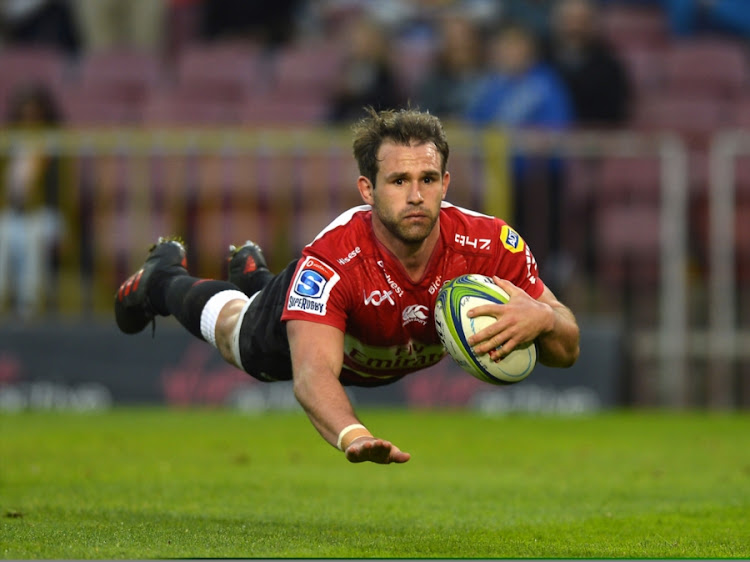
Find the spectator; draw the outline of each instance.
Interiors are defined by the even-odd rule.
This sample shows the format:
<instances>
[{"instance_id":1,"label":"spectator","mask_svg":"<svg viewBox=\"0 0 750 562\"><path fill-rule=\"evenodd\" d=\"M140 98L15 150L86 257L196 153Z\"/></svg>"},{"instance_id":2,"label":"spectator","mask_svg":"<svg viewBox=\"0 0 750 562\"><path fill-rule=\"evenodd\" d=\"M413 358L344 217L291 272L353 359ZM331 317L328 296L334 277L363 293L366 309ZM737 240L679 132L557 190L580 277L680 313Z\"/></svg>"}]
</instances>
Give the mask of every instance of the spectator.
<instances>
[{"instance_id":1,"label":"spectator","mask_svg":"<svg viewBox=\"0 0 750 562\"><path fill-rule=\"evenodd\" d=\"M553 14L551 38L547 46L547 58L566 84L571 100L576 124L587 127L624 125L629 116L631 93L627 72L614 51L600 36L596 10L593 0L560 0Z\"/></svg>"},{"instance_id":2,"label":"spectator","mask_svg":"<svg viewBox=\"0 0 750 562\"><path fill-rule=\"evenodd\" d=\"M489 69L469 107L466 115L470 122L481 125L494 124L510 127L537 127L557 129L567 127L571 120L571 109L567 91L556 73L539 59L537 44L534 35L524 27L513 24L504 27L489 40Z\"/></svg>"},{"instance_id":3,"label":"spectator","mask_svg":"<svg viewBox=\"0 0 750 562\"><path fill-rule=\"evenodd\" d=\"M444 121L462 117L465 113L478 85L482 67L482 41L480 31L472 21L466 18L454 16L449 16L441 19L439 23L439 45L435 64L419 88L418 104L422 110L427 110L440 117Z\"/></svg>"},{"instance_id":4,"label":"spectator","mask_svg":"<svg viewBox=\"0 0 750 562\"><path fill-rule=\"evenodd\" d=\"M60 178L59 159L50 156L31 143L27 145L19 144L2 165L0 189L0 302L11 296L16 314L23 319L38 311L43 290L50 287L42 285L52 281L52 267L55 249L60 237L61 229L58 200L58 183ZM55 101L49 91L41 85L22 85L11 98L7 120L8 127L30 130L36 130L58 126L61 120Z\"/></svg>"},{"instance_id":5,"label":"spectator","mask_svg":"<svg viewBox=\"0 0 750 562\"><path fill-rule=\"evenodd\" d=\"M547 37L549 30L549 25L551 13L557 0L504 0L500 1L502 22L514 22L522 26L531 32L538 38L543 40Z\"/></svg>"},{"instance_id":6,"label":"spectator","mask_svg":"<svg viewBox=\"0 0 750 562\"><path fill-rule=\"evenodd\" d=\"M66 0L3 0L0 4L0 35L8 44L42 46L60 49L69 55L74 55L78 52L79 44L78 32L69 4Z\"/></svg>"},{"instance_id":7,"label":"spectator","mask_svg":"<svg viewBox=\"0 0 750 562\"><path fill-rule=\"evenodd\" d=\"M130 48L160 54L164 46L166 35L166 23L167 5L166 0L76 0L74 4L86 51L105 51L117 48Z\"/></svg>"},{"instance_id":8,"label":"spectator","mask_svg":"<svg viewBox=\"0 0 750 562\"><path fill-rule=\"evenodd\" d=\"M746 0L663 0L672 33L678 37L690 37L700 33L710 32L734 35L745 39L750 38L750 3Z\"/></svg>"},{"instance_id":9,"label":"spectator","mask_svg":"<svg viewBox=\"0 0 750 562\"><path fill-rule=\"evenodd\" d=\"M390 63L388 47L389 42L383 29L371 19L361 17L352 21L344 30L344 44L348 51L344 56L342 72L333 93L329 118L331 122L348 122L362 117L364 106L371 106L378 110L397 108L402 104L395 73Z\"/></svg>"},{"instance_id":10,"label":"spectator","mask_svg":"<svg viewBox=\"0 0 750 562\"><path fill-rule=\"evenodd\" d=\"M495 125L511 129L535 129L560 130L571 126L571 109L567 90L555 71L539 59L536 37L524 27L512 24L503 28L489 40L489 72L466 113L468 121L480 126ZM554 290L560 290L570 272L569 259L562 255L560 223L562 208L563 173L561 160L546 155L532 156L517 152L512 157L513 211L513 227L527 233L527 240L541 259L541 263L549 262L545 277ZM539 202L530 203L540 193L544 193L541 212ZM549 220L539 220L545 214Z\"/></svg>"},{"instance_id":11,"label":"spectator","mask_svg":"<svg viewBox=\"0 0 750 562\"><path fill-rule=\"evenodd\" d=\"M201 14L202 37L208 40L231 39L239 39L257 41L268 46L273 47L289 42L293 39L295 17L302 4L301 0L283 0L263 1L241 0L203 0Z\"/></svg>"}]
</instances>

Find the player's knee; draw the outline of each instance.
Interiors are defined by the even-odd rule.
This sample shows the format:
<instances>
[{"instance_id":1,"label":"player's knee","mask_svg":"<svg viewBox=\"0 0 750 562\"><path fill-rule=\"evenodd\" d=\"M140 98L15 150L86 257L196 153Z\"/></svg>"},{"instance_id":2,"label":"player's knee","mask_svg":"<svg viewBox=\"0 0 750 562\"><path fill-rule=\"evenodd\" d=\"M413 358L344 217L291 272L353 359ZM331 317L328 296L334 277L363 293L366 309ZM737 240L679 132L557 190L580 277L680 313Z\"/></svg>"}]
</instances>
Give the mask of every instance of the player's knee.
<instances>
[{"instance_id":1,"label":"player's knee","mask_svg":"<svg viewBox=\"0 0 750 562\"><path fill-rule=\"evenodd\" d=\"M216 346L223 358L227 361L241 368L237 363L233 347L233 338L241 323L247 300L237 299L227 302L224 306L218 316L215 327L215 336Z\"/></svg>"}]
</instances>

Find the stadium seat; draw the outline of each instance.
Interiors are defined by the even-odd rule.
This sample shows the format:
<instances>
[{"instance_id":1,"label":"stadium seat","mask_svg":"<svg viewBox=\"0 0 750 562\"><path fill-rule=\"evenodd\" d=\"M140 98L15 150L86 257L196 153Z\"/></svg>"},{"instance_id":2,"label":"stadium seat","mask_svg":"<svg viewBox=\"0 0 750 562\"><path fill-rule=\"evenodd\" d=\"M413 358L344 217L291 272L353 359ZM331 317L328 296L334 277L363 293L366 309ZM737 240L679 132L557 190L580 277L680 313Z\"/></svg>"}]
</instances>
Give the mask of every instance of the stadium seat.
<instances>
[{"instance_id":1,"label":"stadium seat","mask_svg":"<svg viewBox=\"0 0 750 562\"><path fill-rule=\"evenodd\" d=\"M723 99L711 96L680 95L674 94L667 96L657 93L638 103L633 124L637 129L654 132L672 132L680 134L692 147L699 146L705 147L706 142L712 133L728 124L728 108L725 104Z\"/></svg>"},{"instance_id":2,"label":"stadium seat","mask_svg":"<svg viewBox=\"0 0 750 562\"><path fill-rule=\"evenodd\" d=\"M326 120L329 108L328 100L313 95L307 98L290 97L280 94L276 96L252 96L244 100L240 113L239 122L251 126L307 126L321 123Z\"/></svg>"},{"instance_id":3,"label":"stadium seat","mask_svg":"<svg viewBox=\"0 0 750 562\"><path fill-rule=\"evenodd\" d=\"M640 45L634 45L619 49L619 55L628 72L637 102L640 98L647 97L657 91L662 87L664 76L663 47L651 47Z\"/></svg>"},{"instance_id":4,"label":"stadium seat","mask_svg":"<svg viewBox=\"0 0 750 562\"><path fill-rule=\"evenodd\" d=\"M644 204L657 205L661 198L661 161L656 157L607 157L602 159L598 186L592 195L602 206L611 206L615 204L638 202Z\"/></svg>"},{"instance_id":5,"label":"stadium seat","mask_svg":"<svg viewBox=\"0 0 750 562\"><path fill-rule=\"evenodd\" d=\"M160 126L203 126L236 125L240 114L240 106L236 103L232 103L228 101L220 102L216 100L204 99L187 94L180 90L167 90L154 93L146 100L143 109L143 119L146 124Z\"/></svg>"},{"instance_id":6,"label":"stadium seat","mask_svg":"<svg viewBox=\"0 0 750 562\"><path fill-rule=\"evenodd\" d=\"M163 69L158 57L145 52L122 49L109 51L85 53L80 60L77 73L77 81L83 90L119 100L142 102L150 90L156 87L163 78Z\"/></svg>"},{"instance_id":7,"label":"stadium seat","mask_svg":"<svg viewBox=\"0 0 750 562\"><path fill-rule=\"evenodd\" d=\"M227 42L205 45L191 45L185 48L177 60L175 78L177 88L186 99L191 94L197 98L217 102L237 102L250 93L264 91L268 83L262 52L257 44L250 42Z\"/></svg>"},{"instance_id":8,"label":"stadium seat","mask_svg":"<svg viewBox=\"0 0 750 562\"><path fill-rule=\"evenodd\" d=\"M736 193L735 193L737 201L743 203L750 203L750 156L741 156L736 159L735 172L735 183Z\"/></svg>"},{"instance_id":9,"label":"stadium seat","mask_svg":"<svg viewBox=\"0 0 750 562\"><path fill-rule=\"evenodd\" d=\"M739 98L735 103L731 111L732 118L729 127L750 129L750 90L748 90L743 97Z\"/></svg>"},{"instance_id":10,"label":"stadium seat","mask_svg":"<svg viewBox=\"0 0 750 562\"><path fill-rule=\"evenodd\" d=\"M658 207L647 205L613 207L599 210L595 223L596 257L599 274L606 282L619 287L626 285L649 288L655 290L659 275L660 235L660 212Z\"/></svg>"},{"instance_id":11,"label":"stadium seat","mask_svg":"<svg viewBox=\"0 0 750 562\"><path fill-rule=\"evenodd\" d=\"M660 212L658 208L648 205L626 205L602 210L597 221L598 240L602 254L612 257L619 257L630 255L641 257L652 257L657 255L659 251L660 227Z\"/></svg>"},{"instance_id":12,"label":"stadium seat","mask_svg":"<svg viewBox=\"0 0 750 562\"><path fill-rule=\"evenodd\" d=\"M303 101L311 96L317 99L324 99L330 94L342 62L340 52L333 42L322 42L320 43L298 43L281 48L274 58L272 73L272 95Z\"/></svg>"},{"instance_id":13,"label":"stadium seat","mask_svg":"<svg viewBox=\"0 0 750 562\"><path fill-rule=\"evenodd\" d=\"M682 96L689 95L701 96L706 95L720 97L737 97L748 90L748 71L745 47L738 42L716 39L692 39L694 40L673 43L663 54L664 86L669 94L676 93Z\"/></svg>"},{"instance_id":14,"label":"stadium seat","mask_svg":"<svg viewBox=\"0 0 750 562\"><path fill-rule=\"evenodd\" d=\"M8 47L0 50L0 72L2 72L2 80L6 87L12 87L18 83L30 81L39 81L46 84L53 89L59 86L66 80L68 72L68 64L64 56L58 50L40 47Z\"/></svg>"},{"instance_id":15,"label":"stadium seat","mask_svg":"<svg viewBox=\"0 0 750 562\"><path fill-rule=\"evenodd\" d=\"M597 192L600 188L601 160L592 158L571 158L566 159L564 170L565 170L565 190L567 202L574 207L581 205L585 205Z\"/></svg>"},{"instance_id":16,"label":"stadium seat","mask_svg":"<svg viewBox=\"0 0 750 562\"><path fill-rule=\"evenodd\" d=\"M0 110L7 115L8 103L15 89L22 84L33 82L43 84L55 94L61 89L68 77L68 64L66 59L59 51L41 47L6 47L0 50L0 74L2 78L0 82Z\"/></svg>"},{"instance_id":17,"label":"stadium seat","mask_svg":"<svg viewBox=\"0 0 750 562\"><path fill-rule=\"evenodd\" d=\"M662 9L657 7L641 6L636 6L625 4L604 5L601 14L601 21L604 37L618 49L626 49L631 46L637 45L642 46L655 46L662 45L668 42L670 36L666 18Z\"/></svg>"},{"instance_id":18,"label":"stadium seat","mask_svg":"<svg viewBox=\"0 0 750 562\"><path fill-rule=\"evenodd\" d=\"M140 122L142 115L142 103L125 97L109 96L106 90L90 89L77 85L73 86L67 86L60 90L58 97L66 123L73 126L130 125Z\"/></svg>"}]
</instances>

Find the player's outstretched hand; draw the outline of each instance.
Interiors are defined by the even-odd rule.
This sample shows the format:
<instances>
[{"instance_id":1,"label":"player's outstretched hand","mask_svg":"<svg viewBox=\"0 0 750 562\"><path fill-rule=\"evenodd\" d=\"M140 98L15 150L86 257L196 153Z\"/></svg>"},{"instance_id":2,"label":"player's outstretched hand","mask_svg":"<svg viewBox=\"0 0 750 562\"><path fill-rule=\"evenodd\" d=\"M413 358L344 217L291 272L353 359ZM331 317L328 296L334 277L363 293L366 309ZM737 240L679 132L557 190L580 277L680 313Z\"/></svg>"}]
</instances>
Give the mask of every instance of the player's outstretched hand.
<instances>
[{"instance_id":1,"label":"player's outstretched hand","mask_svg":"<svg viewBox=\"0 0 750 562\"><path fill-rule=\"evenodd\" d=\"M376 438L372 438L362 437L351 443L345 452L347 460L353 463L356 463L368 461L380 464L399 463L407 462L411 457L410 453L403 452L397 447L388 441Z\"/></svg>"}]
</instances>

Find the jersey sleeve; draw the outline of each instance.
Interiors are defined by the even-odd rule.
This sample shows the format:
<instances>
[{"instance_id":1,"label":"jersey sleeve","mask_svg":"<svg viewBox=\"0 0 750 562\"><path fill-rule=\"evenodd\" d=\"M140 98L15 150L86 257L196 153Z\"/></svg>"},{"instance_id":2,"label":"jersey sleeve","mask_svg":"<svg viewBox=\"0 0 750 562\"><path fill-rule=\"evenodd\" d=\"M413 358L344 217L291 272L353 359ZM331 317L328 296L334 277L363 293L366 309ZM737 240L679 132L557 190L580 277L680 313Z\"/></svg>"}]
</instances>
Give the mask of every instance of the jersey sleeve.
<instances>
[{"instance_id":1,"label":"jersey sleeve","mask_svg":"<svg viewBox=\"0 0 750 562\"><path fill-rule=\"evenodd\" d=\"M325 258L313 255L303 255L298 264L293 278L287 292L286 303L281 317L282 321L295 320L304 320L333 326L345 331L348 315L347 310L348 294L342 274L331 266Z\"/></svg>"},{"instance_id":2,"label":"jersey sleeve","mask_svg":"<svg viewBox=\"0 0 750 562\"><path fill-rule=\"evenodd\" d=\"M506 279L525 291L532 297L536 299L540 297L544 289L544 285L539 276L537 263L528 245L514 229L502 221L497 219L500 223L500 240L498 265L496 275L501 278Z\"/></svg>"}]
</instances>

